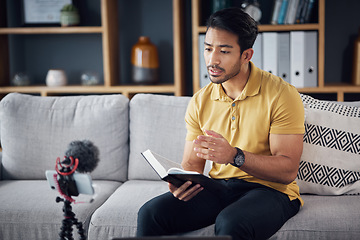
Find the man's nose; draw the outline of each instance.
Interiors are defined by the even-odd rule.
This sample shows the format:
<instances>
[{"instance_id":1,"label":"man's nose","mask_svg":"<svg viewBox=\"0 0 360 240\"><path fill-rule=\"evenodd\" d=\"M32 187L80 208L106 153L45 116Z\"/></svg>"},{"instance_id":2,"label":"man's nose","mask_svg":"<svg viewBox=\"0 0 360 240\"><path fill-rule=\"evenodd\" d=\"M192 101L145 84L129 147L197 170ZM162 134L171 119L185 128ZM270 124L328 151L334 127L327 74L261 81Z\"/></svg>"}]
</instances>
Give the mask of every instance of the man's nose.
<instances>
[{"instance_id":1,"label":"man's nose","mask_svg":"<svg viewBox=\"0 0 360 240\"><path fill-rule=\"evenodd\" d=\"M215 51L213 52L209 55L208 62L207 64L210 65L219 65L220 63L220 59L218 53L216 53Z\"/></svg>"}]
</instances>

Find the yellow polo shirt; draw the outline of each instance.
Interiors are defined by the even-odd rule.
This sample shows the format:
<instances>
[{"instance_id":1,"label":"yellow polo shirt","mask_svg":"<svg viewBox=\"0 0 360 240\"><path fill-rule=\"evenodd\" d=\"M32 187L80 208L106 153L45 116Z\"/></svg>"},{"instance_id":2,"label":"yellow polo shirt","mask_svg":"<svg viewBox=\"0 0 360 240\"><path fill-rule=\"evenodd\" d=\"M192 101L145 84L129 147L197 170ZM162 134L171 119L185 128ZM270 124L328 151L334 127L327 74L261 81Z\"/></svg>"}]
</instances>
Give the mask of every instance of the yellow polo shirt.
<instances>
[{"instance_id":1,"label":"yellow polo shirt","mask_svg":"<svg viewBox=\"0 0 360 240\"><path fill-rule=\"evenodd\" d=\"M187 133L186 140L191 141L195 139L198 135L203 135L203 129L213 130L217 132L227 139L231 146L238 147L242 150L262 155L271 155L269 143L269 134L303 134L305 130L304 127L304 108L299 94L295 87L286 82L280 78L258 68L250 61L251 72L247 83L241 95L237 99L233 100L225 94L221 84L216 84L210 83L195 94L192 98L188 106L185 118L187 129ZM302 203L299 192L299 189L295 181L287 185L258 179L231 165L218 164L214 163L209 173L212 178L219 179L239 178L251 182L259 183L277 190L288 195L291 200L299 198Z\"/></svg>"}]
</instances>

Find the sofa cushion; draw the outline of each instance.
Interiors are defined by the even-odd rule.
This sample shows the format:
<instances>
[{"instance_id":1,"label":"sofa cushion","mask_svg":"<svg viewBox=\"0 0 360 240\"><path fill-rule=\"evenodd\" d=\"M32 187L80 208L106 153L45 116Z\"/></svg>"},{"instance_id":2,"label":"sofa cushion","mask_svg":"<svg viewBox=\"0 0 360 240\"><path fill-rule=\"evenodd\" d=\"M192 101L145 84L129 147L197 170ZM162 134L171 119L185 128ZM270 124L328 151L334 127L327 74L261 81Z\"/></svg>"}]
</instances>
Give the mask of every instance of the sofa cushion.
<instances>
[{"instance_id":1,"label":"sofa cushion","mask_svg":"<svg viewBox=\"0 0 360 240\"><path fill-rule=\"evenodd\" d=\"M148 94L136 94L130 102L130 145L129 168L129 179L136 179L159 180L159 178L142 156L141 152L149 149L173 161L181 163L184 147L186 131L185 121L184 119L186 110L190 97L181 97L167 96Z\"/></svg>"},{"instance_id":2,"label":"sofa cushion","mask_svg":"<svg viewBox=\"0 0 360 240\"><path fill-rule=\"evenodd\" d=\"M302 99L305 107L305 126L306 132L304 136L304 147L299 170L297 182L300 188L300 193L309 193L325 195L360 194L360 108L358 107L339 104L335 102L323 101L317 100L309 96L302 95Z\"/></svg>"},{"instance_id":3,"label":"sofa cushion","mask_svg":"<svg viewBox=\"0 0 360 240\"><path fill-rule=\"evenodd\" d=\"M103 205L96 210L91 219L89 230L89 240L108 239L115 237L131 237L135 236L137 227L137 213L142 205L149 200L169 190L166 183L162 181L134 180L130 180L121 185Z\"/></svg>"},{"instance_id":4,"label":"sofa cushion","mask_svg":"<svg viewBox=\"0 0 360 240\"><path fill-rule=\"evenodd\" d=\"M61 226L64 214L62 210L64 204L61 202L57 204L55 200L59 193L50 189L49 184L44 180L5 180L0 182L0 239L20 239L58 239ZM92 202L88 203L92 196L82 195L75 199L80 203L76 203L71 204L73 211L80 222L82 222L86 235L92 213L122 184L115 181L100 181L94 181L94 189L97 194ZM73 234L75 238L79 240L76 226L74 226Z\"/></svg>"},{"instance_id":5,"label":"sofa cushion","mask_svg":"<svg viewBox=\"0 0 360 240\"><path fill-rule=\"evenodd\" d=\"M270 238L271 240L282 239L324 239L328 240L351 239L355 240L360 239L360 205L359 196L327 196L305 195L301 195L305 203L297 215L288 220L278 232L274 236Z\"/></svg>"},{"instance_id":6,"label":"sofa cushion","mask_svg":"<svg viewBox=\"0 0 360 240\"><path fill-rule=\"evenodd\" d=\"M121 95L87 96L55 97L41 97L15 93L11 93L1 100L0 106L1 140L3 150L2 167L3 179L15 179L19 180L30 179L45 179L45 170L54 169L57 156L63 158L68 144L75 140L91 140L100 150L100 161L97 167L91 174L93 179L125 181L127 177L128 143L128 99Z\"/></svg>"}]
</instances>

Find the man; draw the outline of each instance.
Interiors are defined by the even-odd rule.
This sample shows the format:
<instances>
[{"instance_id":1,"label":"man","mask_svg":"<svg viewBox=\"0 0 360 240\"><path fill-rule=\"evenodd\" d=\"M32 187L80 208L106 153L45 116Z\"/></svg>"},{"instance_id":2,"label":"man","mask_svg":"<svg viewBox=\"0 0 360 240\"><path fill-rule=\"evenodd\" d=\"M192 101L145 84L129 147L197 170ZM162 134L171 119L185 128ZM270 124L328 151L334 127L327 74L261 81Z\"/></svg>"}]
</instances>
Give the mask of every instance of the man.
<instances>
[{"instance_id":1,"label":"man","mask_svg":"<svg viewBox=\"0 0 360 240\"><path fill-rule=\"evenodd\" d=\"M215 235L230 235L235 239L268 239L290 218L298 212L302 201L299 195L299 190L294 180L297 174L301 154L304 129L304 110L299 94L295 88L278 77L259 69L250 61L253 54L252 47L258 32L256 22L239 8L229 8L217 12L209 17L204 45L204 55L210 77L211 83L195 94L189 104L185 118L187 125L187 134L182 165L185 170L203 172L206 159L213 161L210 176L228 187L227 194L216 196L199 185L191 186L191 182L187 182L178 188L169 184L170 192L153 199L142 207L138 215L138 236L149 235L164 235L177 234L201 228L215 223Z\"/></svg>"}]
</instances>

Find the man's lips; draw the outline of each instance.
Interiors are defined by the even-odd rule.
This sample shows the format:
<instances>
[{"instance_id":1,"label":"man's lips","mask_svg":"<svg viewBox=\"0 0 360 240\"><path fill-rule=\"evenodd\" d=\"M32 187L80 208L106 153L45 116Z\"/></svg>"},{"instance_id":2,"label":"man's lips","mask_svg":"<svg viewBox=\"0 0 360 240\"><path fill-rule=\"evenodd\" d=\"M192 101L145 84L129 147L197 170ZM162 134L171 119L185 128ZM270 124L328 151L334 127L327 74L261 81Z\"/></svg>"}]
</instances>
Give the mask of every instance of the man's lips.
<instances>
[{"instance_id":1,"label":"man's lips","mask_svg":"<svg viewBox=\"0 0 360 240\"><path fill-rule=\"evenodd\" d=\"M211 67L208 67L208 71L210 75L215 76L221 75L224 70L225 69L220 68L216 67L218 68Z\"/></svg>"}]
</instances>

